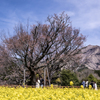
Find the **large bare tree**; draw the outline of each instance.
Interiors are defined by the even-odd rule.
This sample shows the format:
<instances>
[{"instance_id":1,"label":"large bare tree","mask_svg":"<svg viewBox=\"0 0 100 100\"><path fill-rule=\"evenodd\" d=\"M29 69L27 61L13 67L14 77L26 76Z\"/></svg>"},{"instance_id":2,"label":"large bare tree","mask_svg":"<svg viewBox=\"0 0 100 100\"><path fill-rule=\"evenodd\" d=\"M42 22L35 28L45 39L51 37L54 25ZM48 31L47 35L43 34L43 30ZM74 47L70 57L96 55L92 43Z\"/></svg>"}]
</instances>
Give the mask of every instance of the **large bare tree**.
<instances>
[{"instance_id":1,"label":"large bare tree","mask_svg":"<svg viewBox=\"0 0 100 100\"><path fill-rule=\"evenodd\" d=\"M20 65L26 68L29 72L30 76L29 75L30 80L29 84L33 84L35 81L35 74L36 70L37 70L44 67L48 67L50 72L61 68L66 65L67 65L67 61L68 63L71 59L74 62L78 62L74 60L80 59L79 58L79 57L75 55L78 54L82 47L84 40L85 42L85 37L81 34L80 33L78 29L74 29L70 24L70 22L69 18L67 14L61 13L63 14L58 15L54 14L53 16L49 16L48 15L46 24L42 24L38 23L37 25L32 25L30 30L27 29L29 28L24 28L21 24L20 26L15 28L15 33L17 34L12 37L8 38L6 38L3 42L3 46L4 44L5 49L9 54L9 60L7 60L7 62L11 61L17 65L20 66ZM2 57L1 59L3 59Z\"/></svg>"}]
</instances>

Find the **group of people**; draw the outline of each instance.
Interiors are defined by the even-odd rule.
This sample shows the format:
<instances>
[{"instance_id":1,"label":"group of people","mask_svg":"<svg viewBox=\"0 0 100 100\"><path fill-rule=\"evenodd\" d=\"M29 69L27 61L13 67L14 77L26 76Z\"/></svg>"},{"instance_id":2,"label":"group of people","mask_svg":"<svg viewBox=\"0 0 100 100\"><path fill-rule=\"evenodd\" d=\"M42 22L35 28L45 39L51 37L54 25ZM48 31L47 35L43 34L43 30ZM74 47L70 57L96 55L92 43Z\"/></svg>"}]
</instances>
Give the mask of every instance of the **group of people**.
<instances>
[{"instance_id":1,"label":"group of people","mask_svg":"<svg viewBox=\"0 0 100 100\"><path fill-rule=\"evenodd\" d=\"M40 78L41 79L37 78L36 83L36 88L40 88L39 87L43 88L44 81L42 77Z\"/></svg>"},{"instance_id":2,"label":"group of people","mask_svg":"<svg viewBox=\"0 0 100 100\"><path fill-rule=\"evenodd\" d=\"M83 87L85 88L89 88L89 85L91 85L93 89L97 90L97 83L93 81L92 80L89 84L88 80L85 81L84 79L82 82Z\"/></svg>"}]
</instances>

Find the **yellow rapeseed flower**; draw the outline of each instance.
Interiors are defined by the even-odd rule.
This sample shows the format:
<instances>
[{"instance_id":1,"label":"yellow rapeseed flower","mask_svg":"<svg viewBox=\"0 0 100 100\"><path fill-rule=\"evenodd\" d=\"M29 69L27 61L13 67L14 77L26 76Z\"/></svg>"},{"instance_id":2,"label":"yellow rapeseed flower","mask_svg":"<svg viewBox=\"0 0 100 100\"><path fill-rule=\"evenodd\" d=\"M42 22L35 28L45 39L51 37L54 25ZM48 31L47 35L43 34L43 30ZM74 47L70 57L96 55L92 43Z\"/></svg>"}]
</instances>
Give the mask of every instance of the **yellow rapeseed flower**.
<instances>
[{"instance_id":1,"label":"yellow rapeseed flower","mask_svg":"<svg viewBox=\"0 0 100 100\"><path fill-rule=\"evenodd\" d=\"M70 86L73 86L74 82L73 84L73 81L70 81Z\"/></svg>"},{"instance_id":2,"label":"yellow rapeseed flower","mask_svg":"<svg viewBox=\"0 0 100 100\"><path fill-rule=\"evenodd\" d=\"M83 85L79 86L83 89L84 88Z\"/></svg>"},{"instance_id":3,"label":"yellow rapeseed flower","mask_svg":"<svg viewBox=\"0 0 100 100\"><path fill-rule=\"evenodd\" d=\"M93 90L91 89L73 88L53 88L53 84L52 83L50 88L38 88L40 89L34 88L30 88L32 87L27 88L19 87L15 88L9 87L4 87L0 86L0 100L100 100L100 89L98 89L98 91ZM81 87L83 87L82 85Z\"/></svg>"},{"instance_id":4,"label":"yellow rapeseed flower","mask_svg":"<svg viewBox=\"0 0 100 100\"><path fill-rule=\"evenodd\" d=\"M91 87L93 86L89 85L89 89L93 88Z\"/></svg>"}]
</instances>

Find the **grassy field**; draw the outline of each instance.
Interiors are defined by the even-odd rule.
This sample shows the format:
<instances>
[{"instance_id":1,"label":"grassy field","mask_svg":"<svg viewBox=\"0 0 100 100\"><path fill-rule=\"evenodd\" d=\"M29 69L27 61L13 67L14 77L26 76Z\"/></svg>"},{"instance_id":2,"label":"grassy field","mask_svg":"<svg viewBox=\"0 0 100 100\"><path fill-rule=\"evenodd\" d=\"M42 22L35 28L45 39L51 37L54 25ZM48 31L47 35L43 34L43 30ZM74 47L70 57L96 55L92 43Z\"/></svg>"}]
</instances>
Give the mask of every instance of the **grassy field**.
<instances>
[{"instance_id":1,"label":"grassy field","mask_svg":"<svg viewBox=\"0 0 100 100\"><path fill-rule=\"evenodd\" d=\"M87 89L75 88L55 88L51 87L45 88L35 88L27 87L29 88L17 87L18 88L8 87L0 86L0 100L100 100L100 90Z\"/></svg>"}]
</instances>

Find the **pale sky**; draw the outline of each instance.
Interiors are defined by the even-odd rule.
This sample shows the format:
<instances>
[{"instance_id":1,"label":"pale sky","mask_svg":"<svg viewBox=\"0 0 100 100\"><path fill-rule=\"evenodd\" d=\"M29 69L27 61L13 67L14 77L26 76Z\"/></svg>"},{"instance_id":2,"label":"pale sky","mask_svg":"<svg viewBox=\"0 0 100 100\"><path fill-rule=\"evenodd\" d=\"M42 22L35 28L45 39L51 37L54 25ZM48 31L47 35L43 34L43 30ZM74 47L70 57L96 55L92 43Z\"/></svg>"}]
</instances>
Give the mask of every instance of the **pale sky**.
<instances>
[{"instance_id":1,"label":"pale sky","mask_svg":"<svg viewBox=\"0 0 100 100\"><path fill-rule=\"evenodd\" d=\"M67 13L70 18L71 23L72 21L72 26L76 28L80 29L80 33L81 33L87 37L87 42L86 40L85 45L99 45L100 47L100 0L0 0L0 37L2 33L7 33L9 30L10 34L13 34L13 28L20 22L24 24L25 25L27 24L27 20L29 20L29 24L31 25L37 23L35 22L39 22L44 23L48 15L53 15L54 13L59 14L65 11L66 15Z\"/></svg>"}]
</instances>

